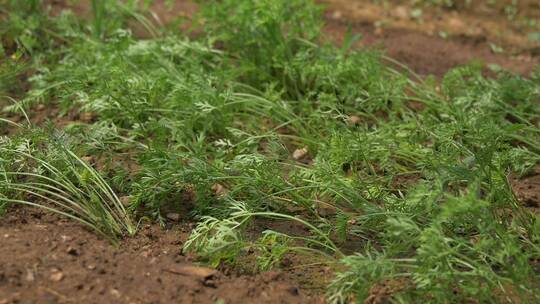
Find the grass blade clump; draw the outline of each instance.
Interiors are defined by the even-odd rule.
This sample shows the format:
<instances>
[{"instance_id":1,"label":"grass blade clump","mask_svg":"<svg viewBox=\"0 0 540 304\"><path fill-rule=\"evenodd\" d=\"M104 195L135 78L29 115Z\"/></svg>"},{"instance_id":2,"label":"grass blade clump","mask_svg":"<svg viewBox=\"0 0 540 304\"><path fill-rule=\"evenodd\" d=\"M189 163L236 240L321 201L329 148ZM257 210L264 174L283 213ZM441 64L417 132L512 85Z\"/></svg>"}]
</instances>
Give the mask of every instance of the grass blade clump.
<instances>
[{"instance_id":1,"label":"grass blade clump","mask_svg":"<svg viewBox=\"0 0 540 304\"><path fill-rule=\"evenodd\" d=\"M68 149L61 145L49 145L46 149L41 149L27 138L21 138L17 140L5 140L1 143L0 172L1 177L0 184L0 201L5 204L23 204L42 208L79 221L115 243L121 235L134 235L136 228L131 218L115 193L99 173L92 167ZM31 136L33 140L42 136L35 134Z\"/></svg>"}]
</instances>

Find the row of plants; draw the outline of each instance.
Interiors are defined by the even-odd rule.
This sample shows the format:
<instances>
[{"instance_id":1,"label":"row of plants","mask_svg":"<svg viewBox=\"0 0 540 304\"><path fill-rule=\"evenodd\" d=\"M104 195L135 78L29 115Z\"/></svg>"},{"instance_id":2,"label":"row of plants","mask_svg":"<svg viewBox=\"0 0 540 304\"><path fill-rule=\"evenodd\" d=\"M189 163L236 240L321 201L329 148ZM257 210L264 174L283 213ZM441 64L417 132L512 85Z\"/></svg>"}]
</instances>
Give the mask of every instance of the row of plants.
<instances>
[{"instance_id":1,"label":"row of plants","mask_svg":"<svg viewBox=\"0 0 540 304\"><path fill-rule=\"evenodd\" d=\"M166 212L190 205L190 216L198 223L184 247L214 267L225 264L240 267L255 251L257 272L283 266L278 262L292 254L312 257L336 271L327 293L329 302L365 301L372 287L390 282L401 282L390 298L393 303L513 302L532 303L539 300L540 220L516 200L508 178L527 175L540 160L540 73L524 77L501 71L496 78L484 78L480 63L451 69L442 79L419 76L377 51L353 48L357 37L348 35L341 46L322 42L322 9L310 0L200 2L200 14L193 24L201 34L191 35L153 26L137 2L93 1L93 16L82 19L67 11L53 17L42 2L5 1L1 30L4 49L0 67L0 89L6 112L28 114L39 105L59 108L61 114L92 115L92 123L73 123L62 129L3 119L0 126L16 130L0 140L0 210L17 203L40 206L74 218L114 241L136 233L137 221L145 218L164 224ZM296 232L278 228L258 231L259 223L289 222L303 228ZM144 25L153 38L140 40L131 33L129 25L134 19ZM126 163L136 164L137 170L128 170Z\"/></svg>"}]
</instances>

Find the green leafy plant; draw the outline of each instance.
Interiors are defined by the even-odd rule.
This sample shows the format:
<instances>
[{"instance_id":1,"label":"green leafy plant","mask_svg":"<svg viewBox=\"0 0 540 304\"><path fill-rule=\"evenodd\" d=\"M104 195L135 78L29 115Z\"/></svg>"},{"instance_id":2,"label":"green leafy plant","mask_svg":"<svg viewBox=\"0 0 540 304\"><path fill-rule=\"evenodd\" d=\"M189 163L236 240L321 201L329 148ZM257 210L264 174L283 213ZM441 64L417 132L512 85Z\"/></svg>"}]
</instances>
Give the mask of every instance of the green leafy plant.
<instances>
[{"instance_id":1,"label":"green leafy plant","mask_svg":"<svg viewBox=\"0 0 540 304\"><path fill-rule=\"evenodd\" d=\"M124 235L135 235L136 227L120 200L108 184L95 169L68 149L59 145L50 147L44 151L40 151L26 139L22 139L16 142L9 140L4 141L0 147L1 154L0 163L0 174L2 178L0 182L0 201L4 204L23 204L45 209L73 219L86 225L112 241L116 242L118 237ZM41 135L35 133L34 138Z\"/></svg>"},{"instance_id":2,"label":"green leafy plant","mask_svg":"<svg viewBox=\"0 0 540 304\"><path fill-rule=\"evenodd\" d=\"M293 253L316 256L336 273L328 289L329 302L364 302L378 286L397 285L386 297L394 303L504 302L517 296L524 303L538 302L538 274L533 262L540 258L540 221L515 198L509 179L530 174L540 161L540 75L518 76L501 70L492 78L484 78L482 66L474 63L452 69L442 79L424 78L377 51L352 48L352 37L339 47L321 42L321 8L308 0L252 1L228 0L216 2L201 1L201 18L197 24L204 32L195 38L150 27L155 35L145 40L137 38L126 25L140 12L134 2L94 1L93 18L70 23L68 17L44 17L43 22L55 24L69 40L54 52L51 45L36 43L31 61L20 61L27 51L7 52L17 58L1 63L0 76L24 88L16 76L31 66L38 67L25 85L30 86L22 98L5 109L13 112L40 104L60 109L59 115L78 120L63 129L60 146L45 143L45 138L59 132L17 132L2 141L1 210L10 202L42 206L78 220L112 239L135 233L134 220L148 217L166 225L168 211L187 213L197 223L183 249L215 267L222 264L239 265L251 257L261 272L280 266L280 260ZM76 155L90 155L98 160L100 172ZM129 206L122 205L115 192L129 198ZM25 124L0 118L10 128ZM279 229L283 222L298 229ZM17 42L18 32L8 38ZM40 30L23 24L22 29ZM102 176L114 176L108 183ZM119 18L104 18L108 13Z\"/></svg>"}]
</instances>

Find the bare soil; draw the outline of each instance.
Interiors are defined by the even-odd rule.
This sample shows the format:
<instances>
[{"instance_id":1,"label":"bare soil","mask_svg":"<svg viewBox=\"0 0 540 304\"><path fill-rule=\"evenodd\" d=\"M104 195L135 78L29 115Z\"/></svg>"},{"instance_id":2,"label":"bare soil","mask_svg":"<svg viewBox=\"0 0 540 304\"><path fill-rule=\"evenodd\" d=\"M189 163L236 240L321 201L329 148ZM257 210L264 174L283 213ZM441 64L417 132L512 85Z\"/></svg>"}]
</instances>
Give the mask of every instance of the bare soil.
<instances>
[{"instance_id":1,"label":"bare soil","mask_svg":"<svg viewBox=\"0 0 540 304\"><path fill-rule=\"evenodd\" d=\"M514 178L510 181L515 194L518 199L525 207L529 208L537 214L540 215L540 164L527 176L520 178Z\"/></svg>"},{"instance_id":2,"label":"bare soil","mask_svg":"<svg viewBox=\"0 0 540 304\"><path fill-rule=\"evenodd\" d=\"M193 257L182 254L182 246L192 228L190 223L177 224L168 229L162 229L155 225L144 225L136 237L124 240L117 248L76 223L41 211L27 208L14 208L0 222L0 237L2 244L0 248L0 303L190 303L237 303L313 303L322 302L321 297L311 297L305 294L291 278L291 274L281 271L274 271L253 275L243 275L229 271L217 271L194 264Z\"/></svg>"},{"instance_id":3,"label":"bare soil","mask_svg":"<svg viewBox=\"0 0 540 304\"><path fill-rule=\"evenodd\" d=\"M227 269L216 271L196 265L193 257L182 254L182 247L194 224L181 220L164 229L156 225L143 224L137 237L124 240L117 248L77 223L38 210L17 207L10 210L0 221L0 304L19 303L191 303L323 303L324 284L331 276L325 268L309 268L301 265L313 263L294 256L280 265L282 270L257 274ZM325 31L327 38L340 44L349 26L353 32L363 35L360 45L382 50L391 57L405 64L420 75L434 75L439 78L450 68L476 60L489 64L495 64L519 73L528 74L540 61L540 52L535 51L537 47L525 38L527 33L511 25L504 14L487 13L479 7L468 13L434 9L424 9L422 22L410 17L413 7L402 5L391 10L367 0L324 0L327 6ZM540 211L540 166L531 176L512 180L512 185L517 197L528 207ZM163 1L156 1L153 8L162 23L171 23L178 15L188 19L198 8L192 1L177 1L172 10L167 9ZM35 108L29 114L37 125L49 120L60 126L79 121L88 122L85 117L76 116L60 119L57 108ZM385 303L386 298L408 282L388 282L372 288L368 303ZM60 0L51 0L52 12L68 6L81 16L88 12L88 3L81 1L75 4ZM494 53L489 43L496 43L509 51L502 53ZM532 17L540 11L534 5L528 8ZM447 38L439 37L442 31L449 33ZM0 135L9 134L9 130L0 130Z\"/></svg>"},{"instance_id":4,"label":"bare soil","mask_svg":"<svg viewBox=\"0 0 540 304\"><path fill-rule=\"evenodd\" d=\"M340 43L349 27L353 33L362 35L361 46L382 50L390 57L406 65L417 73L424 76L431 75L441 77L451 68L472 62L482 62L486 67L493 64L520 74L529 74L540 62L540 52L537 52L538 45L529 41L525 31L512 28L513 23L509 22L506 15L492 11L488 16L479 12L456 11L425 9L421 20L411 17L414 7L403 5L386 7L374 4L370 1L332 0L321 1L326 5L326 35ZM500 47L505 51L501 53L493 52L492 44ZM540 7L528 12L533 17L540 13ZM447 34L446 38L440 37L443 32Z\"/></svg>"}]
</instances>

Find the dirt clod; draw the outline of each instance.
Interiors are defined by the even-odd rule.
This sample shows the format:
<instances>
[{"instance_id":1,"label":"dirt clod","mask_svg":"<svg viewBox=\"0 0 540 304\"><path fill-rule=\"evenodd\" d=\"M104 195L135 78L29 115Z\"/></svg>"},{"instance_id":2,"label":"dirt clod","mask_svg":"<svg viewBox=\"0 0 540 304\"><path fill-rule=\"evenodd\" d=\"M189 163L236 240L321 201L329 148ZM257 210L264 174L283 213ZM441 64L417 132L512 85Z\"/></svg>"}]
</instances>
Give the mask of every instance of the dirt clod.
<instances>
[{"instance_id":1,"label":"dirt clod","mask_svg":"<svg viewBox=\"0 0 540 304\"><path fill-rule=\"evenodd\" d=\"M368 298L363 302L366 304L381 304L388 303L389 296L404 289L408 287L409 283L404 279L397 279L393 280L387 280L376 285L371 287Z\"/></svg>"},{"instance_id":2,"label":"dirt clod","mask_svg":"<svg viewBox=\"0 0 540 304\"><path fill-rule=\"evenodd\" d=\"M512 188L518 199L524 206L533 209L531 210L537 213L540 213L540 166L538 166L527 176L520 178L514 177L511 181Z\"/></svg>"},{"instance_id":3,"label":"dirt clod","mask_svg":"<svg viewBox=\"0 0 540 304\"><path fill-rule=\"evenodd\" d=\"M84 156L80 158L82 159L80 160L82 160L88 164L93 164L95 161L95 157L93 156Z\"/></svg>"},{"instance_id":4,"label":"dirt clod","mask_svg":"<svg viewBox=\"0 0 540 304\"><path fill-rule=\"evenodd\" d=\"M50 280L54 282L58 282L64 279L64 275L63 272L60 271L55 269L55 271L54 269L49 277Z\"/></svg>"},{"instance_id":5,"label":"dirt clod","mask_svg":"<svg viewBox=\"0 0 540 304\"><path fill-rule=\"evenodd\" d=\"M166 218L172 221L177 222L181 219L181 215L177 213L167 213L166 216Z\"/></svg>"},{"instance_id":6,"label":"dirt clod","mask_svg":"<svg viewBox=\"0 0 540 304\"><path fill-rule=\"evenodd\" d=\"M35 280L35 276L33 271L29 269L28 269L25 277L26 281L31 282L33 282Z\"/></svg>"},{"instance_id":7,"label":"dirt clod","mask_svg":"<svg viewBox=\"0 0 540 304\"><path fill-rule=\"evenodd\" d=\"M306 158L308 154L308 150L307 147L303 147L295 150L292 155L293 159L298 160L296 161L302 160Z\"/></svg>"},{"instance_id":8,"label":"dirt clod","mask_svg":"<svg viewBox=\"0 0 540 304\"><path fill-rule=\"evenodd\" d=\"M80 113L80 120L85 123L90 123L94 121L95 121L96 117L97 116L93 113L90 112Z\"/></svg>"},{"instance_id":9,"label":"dirt clod","mask_svg":"<svg viewBox=\"0 0 540 304\"><path fill-rule=\"evenodd\" d=\"M211 189L213 190L216 195L221 196L225 195L228 191L224 186L218 183L217 183L213 185Z\"/></svg>"},{"instance_id":10,"label":"dirt clod","mask_svg":"<svg viewBox=\"0 0 540 304\"><path fill-rule=\"evenodd\" d=\"M128 207L129 206L131 201L131 197L129 196L121 196L119 199L120 201L124 207Z\"/></svg>"},{"instance_id":11,"label":"dirt clod","mask_svg":"<svg viewBox=\"0 0 540 304\"><path fill-rule=\"evenodd\" d=\"M73 256L79 256L79 251L75 248L70 246L66 249L66 253Z\"/></svg>"},{"instance_id":12,"label":"dirt clod","mask_svg":"<svg viewBox=\"0 0 540 304\"><path fill-rule=\"evenodd\" d=\"M361 120L360 116L352 115L348 117L347 122L351 125L356 125L360 124Z\"/></svg>"},{"instance_id":13,"label":"dirt clod","mask_svg":"<svg viewBox=\"0 0 540 304\"><path fill-rule=\"evenodd\" d=\"M114 288L110 290L110 294L114 297L116 298L120 298L121 297L121 293L116 289L115 290Z\"/></svg>"}]
</instances>

